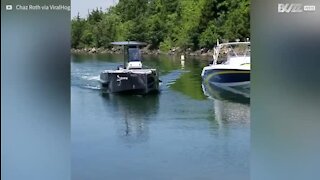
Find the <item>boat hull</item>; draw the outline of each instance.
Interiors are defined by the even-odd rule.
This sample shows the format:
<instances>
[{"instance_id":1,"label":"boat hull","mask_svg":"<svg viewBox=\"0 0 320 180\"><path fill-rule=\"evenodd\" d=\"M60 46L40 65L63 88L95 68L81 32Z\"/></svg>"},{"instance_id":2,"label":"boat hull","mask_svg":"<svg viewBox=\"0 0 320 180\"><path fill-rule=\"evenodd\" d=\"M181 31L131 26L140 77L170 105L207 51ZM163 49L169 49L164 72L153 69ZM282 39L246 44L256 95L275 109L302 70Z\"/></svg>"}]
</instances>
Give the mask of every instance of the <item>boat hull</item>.
<instances>
[{"instance_id":1,"label":"boat hull","mask_svg":"<svg viewBox=\"0 0 320 180\"><path fill-rule=\"evenodd\" d=\"M250 70L246 69L204 69L202 73L202 78L204 82L206 82L218 85L235 86L245 86L250 84Z\"/></svg>"},{"instance_id":2,"label":"boat hull","mask_svg":"<svg viewBox=\"0 0 320 180\"><path fill-rule=\"evenodd\" d=\"M153 92L157 92L159 88L159 80L156 72L155 71L151 71L151 73L141 73L127 72L123 73L119 72L103 72L100 74L100 78L102 87L106 89L110 92L113 93L120 93L141 94L145 94Z\"/></svg>"}]
</instances>

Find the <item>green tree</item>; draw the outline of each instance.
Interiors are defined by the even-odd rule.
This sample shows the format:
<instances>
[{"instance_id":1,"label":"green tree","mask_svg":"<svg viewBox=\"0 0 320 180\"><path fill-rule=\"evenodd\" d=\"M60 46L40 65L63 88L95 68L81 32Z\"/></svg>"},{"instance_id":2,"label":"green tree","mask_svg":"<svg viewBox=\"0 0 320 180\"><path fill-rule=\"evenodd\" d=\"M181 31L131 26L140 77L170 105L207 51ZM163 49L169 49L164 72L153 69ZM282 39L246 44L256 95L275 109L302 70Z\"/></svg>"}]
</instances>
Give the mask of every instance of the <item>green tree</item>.
<instances>
[{"instance_id":1,"label":"green tree","mask_svg":"<svg viewBox=\"0 0 320 180\"><path fill-rule=\"evenodd\" d=\"M250 33L249 28L250 26L249 3L245 1L243 2L239 2L239 6L235 7L233 11L232 11L227 15L223 25L222 25L221 29L225 32L224 37L226 39L228 39L233 40L238 38L243 39L249 37Z\"/></svg>"},{"instance_id":2,"label":"green tree","mask_svg":"<svg viewBox=\"0 0 320 180\"><path fill-rule=\"evenodd\" d=\"M196 49L203 47L211 48L215 44L217 39L226 39L233 40L237 38L243 39L250 36L250 31L249 0L119 0L118 4L104 12L100 9L96 9L90 12L87 18L83 19L78 16L72 20L72 48L95 47L109 47L112 41L134 40L148 42L150 48L155 49L159 48L166 51L175 47L179 47L183 49L189 48Z\"/></svg>"},{"instance_id":3,"label":"green tree","mask_svg":"<svg viewBox=\"0 0 320 180\"><path fill-rule=\"evenodd\" d=\"M218 28L214 23L214 21L211 21L205 31L201 33L200 37L199 38L200 43L198 44L202 47L212 48L215 44L217 40L218 39L222 38L220 37Z\"/></svg>"},{"instance_id":4,"label":"green tree","mask_svg":"<svg viewBox=\"0 0 320 180\"><path fill-rule=\"evenodd\" d=\"M81 41L81 38L83 34L85 22L84 20L80 18L79 13L76 17L76 18L73 19L71 25L72 23L71 32L71 44L72 48L78 48Z\"/></svg>"}]
</instances>

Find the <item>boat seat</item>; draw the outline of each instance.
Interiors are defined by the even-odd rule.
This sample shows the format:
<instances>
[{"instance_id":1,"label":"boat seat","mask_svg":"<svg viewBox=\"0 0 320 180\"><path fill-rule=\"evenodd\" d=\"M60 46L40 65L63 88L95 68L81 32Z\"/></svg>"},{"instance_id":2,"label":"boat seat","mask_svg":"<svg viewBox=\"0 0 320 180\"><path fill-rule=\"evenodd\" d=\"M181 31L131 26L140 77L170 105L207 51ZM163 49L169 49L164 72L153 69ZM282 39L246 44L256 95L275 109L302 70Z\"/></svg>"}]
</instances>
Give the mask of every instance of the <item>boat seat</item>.
<instances>
[{"instance_id":1,"label":"boat seat","mask_svg":"<svg viewBox=\"0 0 320 180\"><path fill-rule=\"evenodd\" d=\"M141 61L132 61L128 63L127 68L128 69L142 69L142 65Z\"/></svg>"}]
</instances>

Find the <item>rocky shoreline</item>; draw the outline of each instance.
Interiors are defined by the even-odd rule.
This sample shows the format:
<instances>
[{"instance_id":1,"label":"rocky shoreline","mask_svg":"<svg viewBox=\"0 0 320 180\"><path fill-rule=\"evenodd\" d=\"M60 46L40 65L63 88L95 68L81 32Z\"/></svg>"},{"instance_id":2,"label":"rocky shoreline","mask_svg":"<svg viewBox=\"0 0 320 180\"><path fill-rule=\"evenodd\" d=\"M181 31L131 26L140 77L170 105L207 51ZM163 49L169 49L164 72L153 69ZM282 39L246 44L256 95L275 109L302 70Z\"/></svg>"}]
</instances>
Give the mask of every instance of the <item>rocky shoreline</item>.
<instances>
[{"instance_id":1,"label":"rocky shoreline","mask_svg":"<svg viewBox=\"0 0 320 180\"><path fill-rule=\"evenodd\" d=\"M184 51L178 47L170 49L168 52L165 52L158 50L160 49L155 50L151 50L147 48L145 48L141 49L142 56L143 55L178 55L191 56L196 57L209 58L213 56L213 51L212 49L204 48L196 51L192 51L191 49L184 50ZM71 51L71 53L76 54L122 54L122 49L121 47L105 48L99 48L91 47L93 48L88 48L76 49L72 48Z\"/></svg>"}]
</instances>

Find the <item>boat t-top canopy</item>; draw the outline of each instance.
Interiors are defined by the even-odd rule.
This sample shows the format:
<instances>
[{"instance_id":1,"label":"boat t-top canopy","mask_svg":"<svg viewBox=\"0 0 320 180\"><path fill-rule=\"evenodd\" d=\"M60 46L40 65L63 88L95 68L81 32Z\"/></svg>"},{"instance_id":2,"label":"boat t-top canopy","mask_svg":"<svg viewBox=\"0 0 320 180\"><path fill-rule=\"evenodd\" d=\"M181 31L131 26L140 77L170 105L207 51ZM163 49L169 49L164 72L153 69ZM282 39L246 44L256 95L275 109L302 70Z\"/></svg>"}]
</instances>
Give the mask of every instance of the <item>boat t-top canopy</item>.
<instances>
[{"instance_id":1,"label":"boat t-top canopy","mask_svg":"<svg viewBox=\"0 0 320 180\"><path fill-rule=\"evenodd\" d=\"M147 45L147 43L135 41L120 41L118 42L113 42L110 44L115 45L130 46L143 46Z\"/></svg>"}]
</instances>

